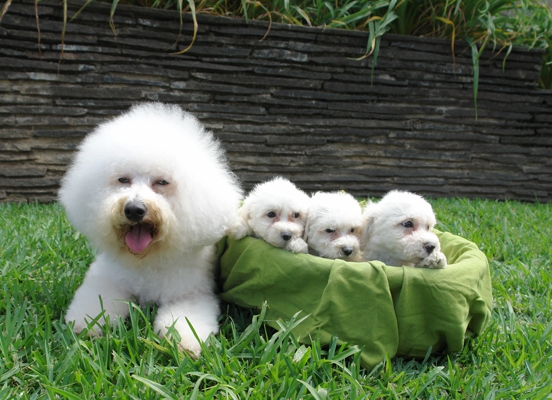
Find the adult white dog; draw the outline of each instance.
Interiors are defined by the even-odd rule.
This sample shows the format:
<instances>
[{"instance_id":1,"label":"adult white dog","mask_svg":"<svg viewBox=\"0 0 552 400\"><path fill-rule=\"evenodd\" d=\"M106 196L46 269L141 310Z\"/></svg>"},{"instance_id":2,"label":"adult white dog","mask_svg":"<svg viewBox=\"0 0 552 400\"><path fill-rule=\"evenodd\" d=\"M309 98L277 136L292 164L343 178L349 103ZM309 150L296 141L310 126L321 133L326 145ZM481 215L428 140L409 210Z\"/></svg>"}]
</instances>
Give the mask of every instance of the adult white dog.
<instances>
[{"instance_id":1,"label":"adult white dog","mask_svg":"<svg viewBox=\"0 0 552 400\"><path fill-rule=\"evenodd\" d=\"M436 223L436 218L431 205L422 197L410 192L394 190L385 195L378 203L368 203L363 213L365 225L362 243L363 256L364 260L378 260L393 266L408 266L432 268L444 268L447 264L446 256L440 251L440 243L437 237L432 231Z\"/></svg>"},{"instance_id":2,"label":"adult white dog","mask_svg":"<svg viewBox=\"0 0 552 400\"><path fill-rule=\"evenodd\" d=\"M317 192L312 196L305 233L305 237L311 254L330 259L343 259L349 261L361 261L359 240L361 236L362 216L362 210L357 200L349 194L344 192Z\"/></svg>"},{"instance_id":3,"label":"adult white dog","mask_svg":"<svg viewBox=\"0 0 552 400\"><path fill-rule=\"evenodd\" d=\"M124 318L129 314L128 300L135 299L141 304L154 303L159 305L154 324L155 331L164 336L173 325L181 338L180 346L196 355L200 355L200 345L189 326L191 324L202 342L212 333L218 333L219 300L215 293L214 268L216 258L214 245L233 222L242 196L242 191L227 165L223 151L211 133L205 130L198 120L178 107L156 103L146 103L132 107L129 111L109 122L102 124L86 137L62 182L59 197L72 224L87 237L97 254L67 311L66 322L74 321L74 329L78 332L88 328L91 335L102 334L98 326L89 326L90 321L104 311L99 323Z\"/></svg>"},{"instance_id":4,"label":"adult white dog","mask_svg":"<svg viewBox=\"0 0 552 400\"><path fill-rule=\"evenodd\" d=\"M299 189L290 181L281 177L277 177L269 181L256 185L244 201L238 212L239 217L236 224L228 230L228 235L236 239L240 239L247 235L251 235L262 239L274 246L296 253L307 253L308 249L307 245L303 238L304 229L307 219L310 199L308 195Z\"/></svg>"}]
</instances>

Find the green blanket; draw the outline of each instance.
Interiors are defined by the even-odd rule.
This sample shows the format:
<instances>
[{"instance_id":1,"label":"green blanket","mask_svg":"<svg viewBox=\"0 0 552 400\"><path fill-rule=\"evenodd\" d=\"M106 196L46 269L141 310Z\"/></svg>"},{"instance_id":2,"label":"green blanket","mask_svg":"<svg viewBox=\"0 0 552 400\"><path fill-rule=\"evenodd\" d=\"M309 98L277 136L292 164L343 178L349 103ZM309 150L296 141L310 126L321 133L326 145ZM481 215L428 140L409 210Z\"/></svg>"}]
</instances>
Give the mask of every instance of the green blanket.
<instances>
[{"instance_id":1,"label":"green blanket","mask_svg":"<svg viewBox=\"0 0 552 400\"><path fill-rule=\"evenodd\" d=\"M288 320L299 311L310 316L292 331L301 342L308 343L315 337L327 345L333 335L342 343L353 344L363 348L361 358L364 367L371 368L389 356L424 357L431 347L433 353L449 353L459 351L463 348L465 337L480 335L490 318L492 303L491 281L488 260L475 244L461 237L436 231L449 264L445 269L430 269L388 266L378 261L357 263L325 259L305 254L294 254L274 247L259 239L247 237L238 241L228 238L218 244L221 266L221 297L224 301L251 308L260 308L265 301L269 304L266 319L271 326L278 328L275 321L280 318Z\"/></svg>"}]
</instances>

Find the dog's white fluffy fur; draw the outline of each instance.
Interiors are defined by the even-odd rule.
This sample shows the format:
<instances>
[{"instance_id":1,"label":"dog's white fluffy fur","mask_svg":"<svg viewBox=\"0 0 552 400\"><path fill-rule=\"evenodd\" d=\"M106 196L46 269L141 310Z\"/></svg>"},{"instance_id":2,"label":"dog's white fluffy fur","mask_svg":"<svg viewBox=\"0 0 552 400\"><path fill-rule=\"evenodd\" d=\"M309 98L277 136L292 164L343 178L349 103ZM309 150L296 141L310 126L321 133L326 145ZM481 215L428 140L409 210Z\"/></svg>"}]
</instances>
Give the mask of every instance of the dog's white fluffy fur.
<instances>
[{"instance_id":1,"label":"dog's white fluffy fur","mask_svg":"<svg viewBox=\"0 0 552 400\"><path fill-rule=\"evenodd\" d=\"M410 192L394 190L388 193L378 203L368 203L363 213L365 223L362 246L364 260L378 260L393 266L407 266L433 268L444 268L448 264L445 255L441 252L440 243L436 235L432 231L436 223L436 218L431 205L422 197Z\"/></svg>"},{"instance_id":2,"label":"dog's white fluffy fur","mask_svg":"<svg viewBox=\"0 0 552 400\"><path fill-rule=\"evenodd\" d=\"M362 210L358 202L352 195L342 192L317 192L311 198L307 223L305 230L305 238L308 245L310 254L332 259L343 259L349 261L361 261L359 240L361 236L362 216Z\"/></svg>"},{"instance_id":3,"label":"dog's white fluffy fur","mask_svg":"<svg viewBox=\"0 0 552 400\"><path fill-rule=\"evenodd\" d=\"M141 304L154 303L159 305L153 328L163 337L173 325L181 338L180 346L196 355L200 354L200 345L189 326L189 321L203 342L210 333L218 333L219 302L215 292L214 268L215 264L215 244L233 222L243 193L235 177L228 168L223 150L210 132L206 131L198 120L178 107L155 103L145 103L134 107L120 116L99 126L85 138L62 182L59 197L72 224L87 237L97 254L66 313L66 322L74 321L74 329L78 332L88 328L91 335L102 334L99 326L87 326L103 309L105 313L98 323L125 317L129 314L128 301L135 299Z\"/></svg>"},{"instance_id":4,"label":"dog's white fluffy fur","mask_svg":"<svg viewBox=\"0 0 552 400\"><path fill-rule=\"evenodd\" d=\"M262 239L274 246L295 253L307 253L308 249L307 245L303 238L304 230L307 219L310 199L306 193L299 189L290 181L282 177L277 177L269 181L256 185L246 198L238 211L239 216L235 225L228 230L228 235L236 239L240 239L247 235L251 235Z\"/></svg>"}]
</instances>

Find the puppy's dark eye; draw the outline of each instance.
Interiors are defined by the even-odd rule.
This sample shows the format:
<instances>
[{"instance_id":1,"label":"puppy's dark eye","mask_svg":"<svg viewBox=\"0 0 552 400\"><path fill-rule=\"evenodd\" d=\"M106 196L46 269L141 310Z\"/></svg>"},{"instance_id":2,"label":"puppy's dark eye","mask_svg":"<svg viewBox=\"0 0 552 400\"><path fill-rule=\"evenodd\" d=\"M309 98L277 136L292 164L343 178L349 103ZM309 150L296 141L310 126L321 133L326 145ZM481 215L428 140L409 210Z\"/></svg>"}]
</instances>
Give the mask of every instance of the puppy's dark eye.
<instances>
[{"instance_id":1,"label":"puppy's dark eye","mask_svg":"<svg viewBox=\"0 0 552 400\"><path fill-rule=\"evenodd\" d=\"M406 228L413 228L414 226L412 222L410 221L406 221L402 223L402 226Z\"/></svg>"},{"instance_id":2,"label":"puppy's dark eye","mask_svg":"<svg viewBox=\"0 0 552 400\"><path fill-rule=\"evenodd\" d=\"M272 211L266 214L267 216L267 217L271 218L275 218L276 217L276 213Z\"/></svg>"},{"instance_id":3,"label":"puppy's dark eye","mask_svg":"<svg viewBox=\"0 0 552 400\"><path fill-rule=\"evenodd\" d=\"M164 186L169 185L169 182L166 180L162 179L155 182L158 185Z\"/></svg>"},{"instance_id":4,"label":"puppy's dark eye","mask_svg":"<svg viewBox=\"0 0 552 400\"><path fill-rule=\"evenodd\" d=\"M351 228L350 231L352 233L354 233L355 229L356 228Z\"/></svg>"},{"instance_id":5,"label":"puppy's dark eye","mask_svg":"<svg viewBox=\"0 0 552 400\"><path fill-rule=\"evenodd\" d=\"M330 233L332 233L336 231L334 230L329 228L325 230L325 232Z\"/></svg>"},{"instance_id":6,"label":"puppy's dark eye","mask_svg":"<svg viewBox=\"0 0 552 400\"><path fill-rule=\"evenodd\" d=\"M296 212L297 213L293 213L293 218L299 218L300 214Z\"/></svg>"},{"instance_id":7,"label":"puppy's dark eye","mask_svg":"<svg viewBox=\"0 0 552 400\"><path fill-rule=\"evenodd\" d=\"M121 177L117 180L121 183L126 184L130 183L130 179L126 177Z\"/></svg>"}]
</instances>

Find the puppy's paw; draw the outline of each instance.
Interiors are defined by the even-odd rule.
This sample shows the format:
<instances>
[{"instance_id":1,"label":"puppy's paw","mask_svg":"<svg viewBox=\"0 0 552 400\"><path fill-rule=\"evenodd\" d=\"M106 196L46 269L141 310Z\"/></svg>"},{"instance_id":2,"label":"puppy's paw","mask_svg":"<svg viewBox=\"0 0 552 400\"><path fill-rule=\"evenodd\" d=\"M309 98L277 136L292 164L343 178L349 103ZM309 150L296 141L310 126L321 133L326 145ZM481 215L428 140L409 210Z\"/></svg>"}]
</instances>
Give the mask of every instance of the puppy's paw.
<instances>
[{"instance_id":1,"label":"puppy's paw","mask_svg":"<svg viewBox=\"0 0 552 400\"><path fill-rule=\"evenodd\" d=\"M284 248L286 250L295 253L303 253L307 254L308 252L308 244L301 238L294 238L287 242Z\"/></svg>"},{"instance_id":2,"label":"puppy's paw","mask_svg":"<svg viewBox=\"0 0 552 400\"><path fill-rule=\"evenodd\" d=\"M435 269L441 269L447 267L447 261L445 255L439 251L435 251L415 265L415 267Z\"/></svg>"}]
</instances>

